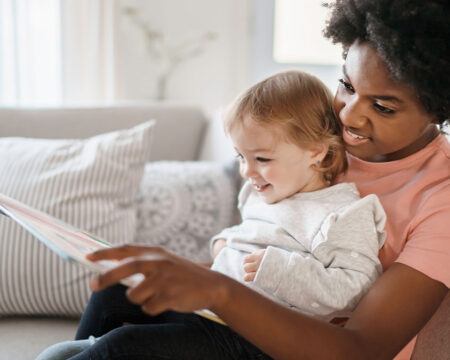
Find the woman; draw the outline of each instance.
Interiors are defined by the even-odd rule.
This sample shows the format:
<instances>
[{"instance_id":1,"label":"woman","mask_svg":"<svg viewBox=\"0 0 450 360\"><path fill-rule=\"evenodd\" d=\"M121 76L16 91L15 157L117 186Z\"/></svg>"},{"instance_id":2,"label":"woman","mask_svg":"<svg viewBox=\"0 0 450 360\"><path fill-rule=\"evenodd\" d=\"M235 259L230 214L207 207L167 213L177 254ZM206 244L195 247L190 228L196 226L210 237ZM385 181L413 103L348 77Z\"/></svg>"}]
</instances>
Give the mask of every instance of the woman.
<instances>
[{"instance_id":1,"label":"woman","mask_svg":"<svg viewBox=\"0 0 450 360\"><path fill-rule=\"evenodd\" d=\"M187 312L205 308L212 310L234 330L270 356L277 359L329 359L390 359L400 352L429 320L447 294L450 283L449 256L450 236L444 226L450 217L450 175L449 164L450 150L448 142L435 125L444 126L449 117L449 8L445 1L366 1L342 0L334 3L332 16L325 34L344 46L346 59L335 100L335 109L343 125L343 136L348 153L349 169L340 180L355 182L362 196L372 192L378 195L386 211L388 219L386 244L379 255L384 271L343 327L319 321L274 303L231 279L160 249L128 246L100 251L91 255L90 260L111 259L125 259L120 266L93 279L91 287L98 291L116 283L134 273L143 273L146 278L140 285L127 291L128 298L148 314L155 315L168 310ZM94 317L89 309L94 305L90 303L79 328L80 339L89 334ZM410 358L412 344L397 357ZM106 292L95 295L96 301L103 297L102 305L107 306Z\"/></svg>"}]
</instances>

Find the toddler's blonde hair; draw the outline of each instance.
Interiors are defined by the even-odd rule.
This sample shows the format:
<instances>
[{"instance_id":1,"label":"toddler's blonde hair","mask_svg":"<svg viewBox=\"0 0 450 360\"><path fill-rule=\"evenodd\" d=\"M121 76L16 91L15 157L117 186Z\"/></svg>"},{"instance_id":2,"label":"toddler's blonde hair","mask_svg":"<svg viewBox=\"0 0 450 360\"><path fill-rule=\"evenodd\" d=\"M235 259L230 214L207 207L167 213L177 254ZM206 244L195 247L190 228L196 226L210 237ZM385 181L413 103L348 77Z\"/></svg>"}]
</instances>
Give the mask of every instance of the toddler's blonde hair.
<instances>
[{"instance_id":1,"label":"toddler's blonde hair","mask_svg":"<svg viewBox=\"0 0 450 360\"><path fill-rule=\"evenodd\" d=\"M244 124L244 120L250 119L262 126L273 126L279 130L277 133L282 136L284 141L296 144L305 149L314 144L324 144L328 146L328 151L322 162L316 166L317 171L322 173L325 181L333 182L338 174L345 170L346 166L345 152L341 137L341 127L333 108L333 95L323 82L313 75L297 70L289 70L274 75L254 85L238 97L230 106L224 118L224 130L229 134L235 126Z\"/></svg>"}]
</instances>

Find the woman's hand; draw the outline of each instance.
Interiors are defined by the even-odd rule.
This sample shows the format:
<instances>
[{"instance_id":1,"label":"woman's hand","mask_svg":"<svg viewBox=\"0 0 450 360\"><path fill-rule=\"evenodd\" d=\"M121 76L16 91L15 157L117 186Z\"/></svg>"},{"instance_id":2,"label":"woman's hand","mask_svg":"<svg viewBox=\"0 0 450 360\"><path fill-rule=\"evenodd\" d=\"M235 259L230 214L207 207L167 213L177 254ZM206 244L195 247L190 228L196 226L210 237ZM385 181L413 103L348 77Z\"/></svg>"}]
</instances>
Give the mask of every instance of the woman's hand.
<instances>
[{"instance_id":1,"label":"woman's hand","mask_svg":"<svg viewBox=\"0 0 450 360\"><path fill-rule=\"evenodd\" d=\"M259 268L265 252L265 249L260 249L250 254L245 257L243 262L244 266L244 270L246 273L244 277L244 281L248 281L249 282L254 280L257 272Z\"/></svg>"},{"instance_id":2,"label":"woman's hand","mask_svg":"<svg viewBox=\"0 0 450 360\"><path fill-rule=\"evenodd\" d=\"M134 274L140 273L144 275L144 279L137 285L128 289L127 296L130 301L141 306L143 311L152 315L158 314L167 310L172 310L182 312L190 312L201 309L212 309L217 302L224 298L221 292L221 284L224 276L208 269L201 265L194 263L158 247L150 247L126 245L118 247L103 249L87 255L88 259L92 261L105 260L120 260L117 266L91 279L91 288L95 291L101 290L122 280Z\"/></svg>"}]
</instances>

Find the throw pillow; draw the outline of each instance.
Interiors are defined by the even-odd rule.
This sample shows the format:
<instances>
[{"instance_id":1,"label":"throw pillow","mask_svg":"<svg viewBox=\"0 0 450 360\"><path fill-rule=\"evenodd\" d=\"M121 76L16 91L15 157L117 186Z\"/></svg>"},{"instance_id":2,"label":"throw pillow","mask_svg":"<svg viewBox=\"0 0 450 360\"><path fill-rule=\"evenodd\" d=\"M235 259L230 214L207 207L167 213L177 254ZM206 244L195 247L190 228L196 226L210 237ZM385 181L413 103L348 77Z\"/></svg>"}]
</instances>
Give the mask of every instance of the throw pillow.
<instances>
[{"instance_id":1,"label":"throw pillow","mask_svg":"<svg viewBox=\"0 0 450 360\"><path fill-rule=\"evenodd\" d=\"M143 169L150 156L151 137L154 121L149 121L130 129L108 133L82 140L61 140L22 138L0 138L0 192L115 244L132 242L135 236L136 222L136 197L142 177ZM88 283L90 275L86 269L61 259L39 241L8 218L0 216L0 315L54 315L77 316L82 313L90 294Z\"/></svg>"},{"instance_id":2,"label":"throw pillow","mask_svg":"<svg viewBox=\"0 0 450 360\"><path fill-rule=\"evenodd\" d=\"M226 164L215 162L189 162L161 161L152 163L146 165L138 199L138 212L136 242L142 244L162 246L194 261L210 261L209 246L209 239L224 228L233 224L239 183L238 164L234 162Z\"/></svg>"}]
</instances>

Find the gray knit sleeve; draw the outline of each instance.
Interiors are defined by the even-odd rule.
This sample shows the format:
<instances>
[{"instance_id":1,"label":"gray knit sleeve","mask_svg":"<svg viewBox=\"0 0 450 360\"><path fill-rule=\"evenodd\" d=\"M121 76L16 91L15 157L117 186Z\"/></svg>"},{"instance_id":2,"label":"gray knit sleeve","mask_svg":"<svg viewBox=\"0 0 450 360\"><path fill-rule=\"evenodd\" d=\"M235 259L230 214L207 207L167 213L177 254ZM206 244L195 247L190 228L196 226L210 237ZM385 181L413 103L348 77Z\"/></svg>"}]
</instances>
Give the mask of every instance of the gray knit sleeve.
<instances>
[{"instance_id":1,"label":"gray knit sleeve","mask_svg":"<svg viewBox=\"0 0 450 360\"><path fill-rule=\"evenodd\" d=\"M254 284L284 301L304 312L324 317L329 317L347 314L352 311L382 271L381 265L378 259L378 252L384 242L385 213L376 195L369 195L347 207L329 215L314 238L311 253L307 255L288 251L276 247L268 246L255 278Z\"/></svg>"}]
</instances>

